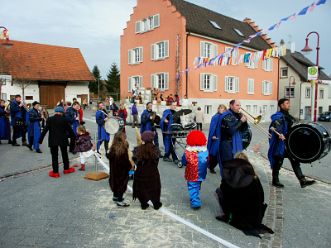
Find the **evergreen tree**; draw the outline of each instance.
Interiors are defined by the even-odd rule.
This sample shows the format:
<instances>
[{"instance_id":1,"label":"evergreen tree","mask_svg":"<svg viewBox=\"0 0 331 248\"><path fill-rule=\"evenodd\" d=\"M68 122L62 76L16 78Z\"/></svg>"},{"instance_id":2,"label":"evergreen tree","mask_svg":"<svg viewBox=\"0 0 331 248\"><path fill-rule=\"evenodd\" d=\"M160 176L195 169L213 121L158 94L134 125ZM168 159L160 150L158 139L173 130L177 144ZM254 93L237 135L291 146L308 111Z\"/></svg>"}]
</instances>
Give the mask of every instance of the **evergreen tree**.
<instances>
[{"instance_id":1,"label":"evergreen tree","mask_svg":"<svg viewBox=\"0 0 331 248\"><path fill-rule=\"evenodd\" d=\"M101 78L100 71L97 65L96 64L93 68L92 73L94 76L96 81L93 82L93 81L89 83L89 88L90 92L95 93L93 94L98 94L98 82L100 82Z\"/></svg>"},{"instance_id":2,"label":"evergreen tree","mask_svg":"<svg viewBox=\"0 0 331 248\"><path fill-rule=\"evenodd\" d=\"M106 86L108 93L112 95L115 99L116 101L120 100L117 98L119 97L120 89L120 73L116 63L111 64L111 68L108 73L107 75Z\"/></svg>"}]
</instances>

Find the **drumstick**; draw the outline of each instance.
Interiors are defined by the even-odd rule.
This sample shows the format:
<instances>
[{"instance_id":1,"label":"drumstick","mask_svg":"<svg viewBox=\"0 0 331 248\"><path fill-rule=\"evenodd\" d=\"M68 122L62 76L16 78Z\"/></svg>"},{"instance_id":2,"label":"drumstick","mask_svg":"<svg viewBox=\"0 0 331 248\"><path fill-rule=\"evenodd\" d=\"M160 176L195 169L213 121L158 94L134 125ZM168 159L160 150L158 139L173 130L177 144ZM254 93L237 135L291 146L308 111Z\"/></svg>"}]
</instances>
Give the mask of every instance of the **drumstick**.
<instances>
[{"instance_id":1,"label":"drumstick","mask_svg":"<svg viewBox=\"0 0 331 248\"><path fill-rule=\"evenodd\" d=\"M277 131L274 127L269 128L279 136L283 135Z\"/></svg>"}]
</instances>

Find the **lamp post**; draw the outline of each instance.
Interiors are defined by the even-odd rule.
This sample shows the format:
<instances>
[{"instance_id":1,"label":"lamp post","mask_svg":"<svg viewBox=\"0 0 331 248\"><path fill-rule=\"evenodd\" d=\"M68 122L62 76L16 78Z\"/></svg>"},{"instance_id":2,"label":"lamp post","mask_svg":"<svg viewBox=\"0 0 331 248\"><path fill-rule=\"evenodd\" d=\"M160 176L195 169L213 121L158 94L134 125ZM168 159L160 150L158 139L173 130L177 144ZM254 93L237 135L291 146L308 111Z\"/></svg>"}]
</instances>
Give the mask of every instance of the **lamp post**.
<instances>
[{"instance_id":1,"label":"lamp post","mask_svg":"<svg viewBox=\"0 0 331 248\"><path fill-rule=\"evenodd\" d=\"M316 66L319 67L319 59L320 41L320 36L318 32L314 31L313 31L309 33L308 34L306 37L306 43L305 47L300 51L305 52L311 52L312 50L309 46L309 37L311 34L315 34L317 37L317 45L316 49L317 53L316 60ZM317 120L317 106L318 88L318 78L315 83L315 88L314 105L314 110L313 121L316 122Z\"/></svg>"}]
</instances>

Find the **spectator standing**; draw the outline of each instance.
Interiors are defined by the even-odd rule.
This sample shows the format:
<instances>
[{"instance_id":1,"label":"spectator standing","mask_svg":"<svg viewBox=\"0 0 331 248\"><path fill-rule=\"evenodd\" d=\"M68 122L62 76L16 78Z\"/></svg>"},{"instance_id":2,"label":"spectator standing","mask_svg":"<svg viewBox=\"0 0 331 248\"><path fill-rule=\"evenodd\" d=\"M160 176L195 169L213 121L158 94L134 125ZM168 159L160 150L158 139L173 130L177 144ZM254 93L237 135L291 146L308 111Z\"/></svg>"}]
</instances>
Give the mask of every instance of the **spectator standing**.
<instances>
[{"instance_id":1,"label":"spectator standing","mask_svg":"<svg viewBox=\"0 0 331 248\"><path fill-rule=\"evenodd\" d=\"M197 125L197 130L203 131L202 130L202 126L204 122L204 114L202 110L201 111L201 107L198 107L196 112L195 117Z\"/></svg>"}]
</instances>

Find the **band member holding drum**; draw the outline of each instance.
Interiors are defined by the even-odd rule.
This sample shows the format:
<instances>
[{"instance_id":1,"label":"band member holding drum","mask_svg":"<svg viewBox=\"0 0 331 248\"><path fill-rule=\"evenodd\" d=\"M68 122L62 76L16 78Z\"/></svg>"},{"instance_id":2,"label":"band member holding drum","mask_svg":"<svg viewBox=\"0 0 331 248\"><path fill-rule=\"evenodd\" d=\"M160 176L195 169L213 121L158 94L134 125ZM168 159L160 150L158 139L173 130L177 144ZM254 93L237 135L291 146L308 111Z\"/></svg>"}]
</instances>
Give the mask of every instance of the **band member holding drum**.
<instances>
[{"instance_id":1,"label":"band member holding drum","mask_svg":"<svg viewBox=\"0 0 331 248\"><path fill-rule=\"evenodd\" d=\"M150 131L155 132L154 142L155 146L159 148L158 134L156 130L155 123L154 121L156 116L155 112L152 111L152 104L153 103L149 102L146 104L146 108L143 112L141 116L141 125L140 132L141 134L146 131Z\"/></svg>"},{"instance_id":2,"label":"band member holding drum","mask_svg":"<svg viewBox=\"0 0 331 248\"><path fill-rule=\"evenodd\" d=\"M218 112L212 117L210 124L207 147L209 154L209 167L210 173L215 174L215 167L217 166L219 154L220 138L221 132L221 128L219 128L219 123L222 113L226 112L227 111L227 107L225 105L221 104L218 108Z\"/></svg>"},{"instance_id":3,"label":"band member holding drum","mask_svg":"<svg viewBox=\"0 0 331 248\"><path fill-rule=\"evenodd\" d=\"M98 111L96 113L96 121L98 125L98 137L97 148L97 152L100 153L99 150L102 143L103 141L104 143L104 145L106 153L107 155L110 138L110 137L109 133L107 133L104 127L105 121L107 120L107 116L108 116L104 105L103 103L99 103L98 107Z\"/></svg>"},{"instance_id":4,"label":"band member holding drum","mask_svg":"<svg viewBox=\"0 0 331 248\"><path fill-rule=\"evenodd\" d=\"M14 100L10 103L11 127L12 125L13 129L13 133L12 144L14 146L19 146L16 141L17 138L22 137L22 145L28 146L27 145L26 141L25 128L25 120L24 120L26 113L26 111L23 104L21 100L21 96L20 95L16 95Z\"/></svg>"},{"instance_id":5,"label":"band member holding drum","mask_svg":"<svg viewBox=\"0 0 331 248\"><path fill-rule=\"evenodd\" d=\"M222 162L234 159L235 154L239 152L243 151L243 142L241 136L241 132L248 128L247 119L245 116L240 113L241 105L238 100L230 100L230 109L222 114L219 124L220 128L221 128L220 147L219 161L221 170L221 175L223 175L222 167L221 164Z\"/></svg>"},{"instance_id":6,"label":"band member holding drum","mask_svg":"<svg viewBox=\"0 0 331 248\"><path fill-rule=\"evenodd\" d=\"M31 148L35 149L37 153L42 153L39 147L39 140L41 133L41 125L40 123L42 119L41 117L41 113L39 111L40 103L36 101L34 101L32 105L33 107L28 113L29 119L28 134L28 138L29 144L28 146L31 151L34 150Z\"/></svg>"},{"instance_id":7,"label":"band member holding drum","mask_svg":"<svg viewBox=\"0 0 331 248\"><path fill-rule=\"evenodd\" d=\"M170 109L168 109L163 112L163 116L161 120L160 125L162 131L164 148L165 148L165 153L163 159L163 161L170 162L174 161L175 164L178 164L179 160L176 153L175 152L173 144L174 144L175 140L169 132L171 131L171 126L174 122L174 118L173 114L177 111L175 111L176 107L176 103L173 103L170 107ZM169 158L171 153L172 159L172 160Z\"/></svg>"},{"instance_id":8,"label":"band member holding drum","mask_svg":"<svg viewBox=\"0 0 331 248\"><path fill-rule=\"evenodd\" d=\"M272 135L269 141L269 147L268 156L272 170L272 185L276 187L281 188L285 186L279 182L279 171L283 163L284 158L286 157L289 159L294 172L299 181L302 188L313 184L316 182L313 180L307 180L303 174L299 162L287 155L285 144L285 140L289 130L296 120L289 113L290 107L290 103L289 99L283 98L278 101L278 105L280 110L271 116L271 123L269 129L269 133Z\"/></svg>"}]
</instances>

